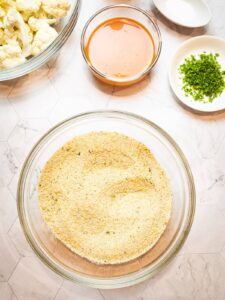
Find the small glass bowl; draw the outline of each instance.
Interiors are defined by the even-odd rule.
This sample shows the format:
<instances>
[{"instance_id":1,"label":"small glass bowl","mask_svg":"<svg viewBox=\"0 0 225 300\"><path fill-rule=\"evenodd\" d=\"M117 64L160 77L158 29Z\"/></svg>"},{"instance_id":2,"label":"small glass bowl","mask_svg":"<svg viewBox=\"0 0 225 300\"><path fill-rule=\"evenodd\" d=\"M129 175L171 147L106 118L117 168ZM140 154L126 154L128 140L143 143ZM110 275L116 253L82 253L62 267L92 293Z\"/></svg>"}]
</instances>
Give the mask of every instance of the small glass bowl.
<instances>
[{"instance_id":1,"label":"small glass bowl","mask_svg":"<svg viewBox=\"0 0 225 300\"><path fill-rule=\"evenodd\" d=\"M13 68L4 70L0 70L0 82L17 78L26 75L39 68L50 60L61 48L65 43L71 34L76 24L78 17L81 0L71 0L71 7L67 15L61 20L57 26L57 32L59 33L56 39L40 54L27 60L26 62Z\"/></svg>"},{"instance_id":2,"label":"small glass bowl","mask_svg":"<svg viewBox=\"0 0 225 300\"><path fill-rule=\"evenodd\" d=\"M195 190L191 172L188 164L182 152L175 142L167 133L152 122L143 118L129 113L112 111L98 111L83 114L73 117L59 124L45 134L34 147L26 160L22 170L18 186L18 194L17 198L19 218L25 235L33 250L46 265L60 275L74 282L97 288L117 288L132 285L142 281L152 276L168 263L178 251L186 239L192 224L195 208ZM141 257L123 264L111 265L97 265L81 257L70 250L62 243L56 239L43 220L38 203L38 183L41 172L45 164L58 148L74 137L93 131L112 131L127 135L134 138L143 143L150 149L166 172L171 184L173 194L172 215L164 233L154 247Z\"/></svg>"},{"instance_id":3,"label":"small glass bowl","mask_svg":"<svg viewBox=\"0 0 225 300\"><path fill-rule=\"evenodd\" d=\"M81 37L81 50L84 58L87 64L94 75L99 79L104 82L112 85L121 86L127 86L135 83L143 79L147 75L157 62L161 52L162 43L161 34L158 26L154 19L148 13L141 9L137 7L123 4L119 5L113 5L105 7L97 12L88 20L83 29ZM134 76L127 78L119 78L111 77L101 72L92 65L85 52L85 48L93 31L101 24L105 21L114 18L118 18L120 17L128 18L138 22L144 26L148 30L152 36L155 48L155 56L152 62L146 69L146 70Z\"/></svg>"}]
</instances>

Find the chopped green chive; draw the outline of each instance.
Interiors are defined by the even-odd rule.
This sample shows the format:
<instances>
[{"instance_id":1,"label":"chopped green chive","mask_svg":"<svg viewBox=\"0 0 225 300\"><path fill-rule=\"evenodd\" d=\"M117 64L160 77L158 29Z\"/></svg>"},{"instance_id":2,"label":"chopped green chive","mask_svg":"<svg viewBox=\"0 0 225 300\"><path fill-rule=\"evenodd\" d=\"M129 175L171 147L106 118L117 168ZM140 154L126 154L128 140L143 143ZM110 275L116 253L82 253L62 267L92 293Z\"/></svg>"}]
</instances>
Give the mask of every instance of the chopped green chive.
<instances>
[{"instance_id":1,"label":"chopped green chive","mask_svg":"<svg viewBox=\"0 0 225 300\"><path fill-rule=\"evenodd\" d=\"M211 102L221 94L225 88L225 70L222 70L221 66L218 61L219 54L217 53L215 54L203 52L197 56L191 55L187 58L186 58L184 63L179 67L179 72L181 75L181 80L183 81L183 85L182 89L184 90L186 96L190 95L195 101L205 102L203 103Z\"/></svg>"}]
</instances>

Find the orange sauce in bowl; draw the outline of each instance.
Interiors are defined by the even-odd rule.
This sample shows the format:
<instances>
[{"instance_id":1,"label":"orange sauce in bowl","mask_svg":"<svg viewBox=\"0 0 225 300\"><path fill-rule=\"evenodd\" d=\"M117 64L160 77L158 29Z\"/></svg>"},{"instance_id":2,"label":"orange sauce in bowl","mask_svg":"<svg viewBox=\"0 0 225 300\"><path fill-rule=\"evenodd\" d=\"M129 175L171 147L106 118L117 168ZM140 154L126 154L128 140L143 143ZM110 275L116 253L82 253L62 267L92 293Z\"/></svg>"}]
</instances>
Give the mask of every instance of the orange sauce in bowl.
<instances>
[{"instance_id":1,"label":"orange sauce in bowl","mask_svg":"<svg viewBox=\"0 0 225 300\"><path fill-rule=\"evenodd\" d=\"M92 66L101 73L115 80L121 79L125 80L138 75L145 71L153 62L155 55L155 48L153 39L149 31L140 23L132 19L120 17L122 18L115 18L107 20L98 26L92 33L84 49L87 58Z\"/></svg>"}]
</instances>

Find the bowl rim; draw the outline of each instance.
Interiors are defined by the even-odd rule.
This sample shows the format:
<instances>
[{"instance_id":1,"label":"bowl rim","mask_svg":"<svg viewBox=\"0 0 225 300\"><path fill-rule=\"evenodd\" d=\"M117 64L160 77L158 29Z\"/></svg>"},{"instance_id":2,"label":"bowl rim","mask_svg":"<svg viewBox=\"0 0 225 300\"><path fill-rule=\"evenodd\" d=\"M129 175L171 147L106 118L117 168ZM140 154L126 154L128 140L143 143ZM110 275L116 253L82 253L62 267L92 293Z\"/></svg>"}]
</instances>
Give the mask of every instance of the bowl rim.
<instances>
[{"instance_id":1,"label":"bowl rim","mask_svg":"<svg viewBox=\"0 0 225 300\"><path fill-rule=\"evenodd\" d=\"M121 288L133 285L152 277L168 264L175 256L183 245L188 236L192 226L194 218L196 205L196 194L193 176L188 162L182 151L178 145L169 134L153 122L143 117L133 113L115 110L97 110L83 113L73 116L57 124L46 132L34 145L28 155L22 167L18 181L17 192L17 208L19 220L24 234L30 246L41 261L53 271L64 278L78 284L94 288L109 289ZM78 272L71 275L71 271L64 272L58 263L47 256L33 237L30 229L26 222L23 197L23 183L25 182L26 174L33 156L35 157L36 152L41 144L46 139L58 129L66 124L78 119L87 118L90 116L103 116L109 115L108 116L116 115L122 118L127 117L134 120L143 122L157 131L169 142L177 153L183 165L186 174L190 193L187 219L182 232L174 245L163 259L150 271L148 266L141 270L136 271L127 275L109 278L92 278L92 277Z\"/></svg>"},{"instance_id":2,"label":"bowl rim","mask_svg":"<svg viewBox=\"0 0 225 300\"><path fill-rule=\"evenodd\" d=\"M89 67L93 72L95 75L99 76L108 81L118 83L129 83L140 79L146 76L151 70L154 67L158 60L161 53L162 47L162 37L161 32L155 18L148 13L144 10L138 7L133 5L123 4L115 4L113 5L109 5L104 7L93 14L88 20L83 28L81 35L80 45L81 47L81 51L85 61ZM119 78L117 79L113 77L107 75L103 73L93 66L87 57L84 49L85 37L86 32L91 22L99 15L107 10L114 9L114 8L118 8L131 9L135 10L143 14L152 23L154 28L155 28L158 38L158 49L153 61L148 67L147 69L138 74L131 77L125 78Z\"/></svg>"},{"instance_id":3,"label":"bowl rim","mask_svg":"<svg viewBox=\"0 0 225 300\"><path fill-rule=\"evenodd\" d=\"M81 0L77 0L72 13L67 23L62 30L58 35L54 41L42 52L40 54L29 59L24 63L13 68L0 70L0 82L11 80L21 77L30 73L38 69L49 61L53 55L57 53L63 46L66 42L73 31L77 22L81 5Z\"/></svg>"}]
</instances>

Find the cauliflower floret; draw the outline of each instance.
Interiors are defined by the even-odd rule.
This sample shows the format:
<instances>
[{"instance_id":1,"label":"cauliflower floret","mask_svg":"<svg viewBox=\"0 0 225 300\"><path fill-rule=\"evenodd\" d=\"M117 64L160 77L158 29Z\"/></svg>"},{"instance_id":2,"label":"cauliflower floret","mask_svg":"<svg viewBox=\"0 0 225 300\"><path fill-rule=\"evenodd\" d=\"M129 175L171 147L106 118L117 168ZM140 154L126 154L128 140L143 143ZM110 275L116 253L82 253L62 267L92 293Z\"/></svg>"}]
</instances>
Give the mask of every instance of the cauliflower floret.
<instances>
[{"instance_id":1,"label":"cauliflower floret","mask_svg":"<svg viewBox=\"0 0 225 300\"><path fill-rule=\"evenodd\" d=\"M47 12L43 10L42 5L37 11L33 12L32 12L28 10L20 11L21 14L25 22L29 22L28 21L30 17L34 17L38 19L51 19L55 18L53 16L48 14Z\"/></svg>"},{"instance_id":2,"label":"cauliflower floret","mask_svg":"<svg viewBox=\"0 0 225 300\"><path fill-rule=\"evenodd\" d=\"M58 35L57 31L50 25L56 24L58 20L66 15L70 7L70 0L0 0L0 69L5 69L14 67L25 62L27 57L37 55L44 51L54 40Z\"/></svg>"},{"instance_id":3,"label":"cauliflower floret","mask_svg":"<svg viewBox=\"0 0 225 300\"><path fill-rule=\"evenodd\" d=\"M53 27L49 26L45 21L36 33L34 37L33 42L31 48L31 54L35 56L39 54L45 50L55 39L58 35L57 31L53 28Z\"/></svg>"},{"instance_id":4,"label":"cauliflower floret","mask_svg":"<svg viewBox=\"0 0 225 300\"><path fill-rule=\"evenodd\" d=\"M65 16L70 8L70 1L68 0L42 0L42 7L45 12L50 15L54 17L55 18L61 18Z\"/></svg>"},{"instance_id":5,"label":"cauliflower floret","mask_svg":"<svg viewBox=\"0 0 225 300\"><path fill-rule=\"evenodd\" d=\"M24 56L26 57L30 56L30 52L31 48L30 43L29 32L27 27L22 17L18 11L14 8L10 8L8 11L5 21L5 28L14 35L15 29L16 27L18 30L18 37L20 40L22 44L22 48Z\"/></svg>"},{"instance_id":6,"label":"cauliflower floret","mask_svg":"<svg viewBox=\"0 0 225 300\"><path fill-rule=\"evenodd\" d=\"M56 23L56 19L49 19L45 18L41 19L38 19L34 17L31 17L30 19L29 17L28 24L31 30L35 31L35 32L39 30L42 26L45 26L45 24L50 25L54 24Z\"/></svg>"},{"instance_id":7,"label":"cauliflower floret","mask_svg":"<svg viewBox=\"0 0 225 300\"><path fill-rule=\"evenodd\" d=\"M15 42L12 42L7 45L0 46L0 69L5 69L12 68L25 62L26 60L22 53L22 50L19 45Z\"/></svg>"},{"instance_id":8,"label":"cauliflower floret","mask_svg":"<svg viewBox=\"0 0 225 300\"><path fill-rule=\"evenodd\" d=\"M36 12L40 9L41 3L43 1L39 0L16 0L16 7L18 11L23 12Z\"/></svg>"}]
</instances>

